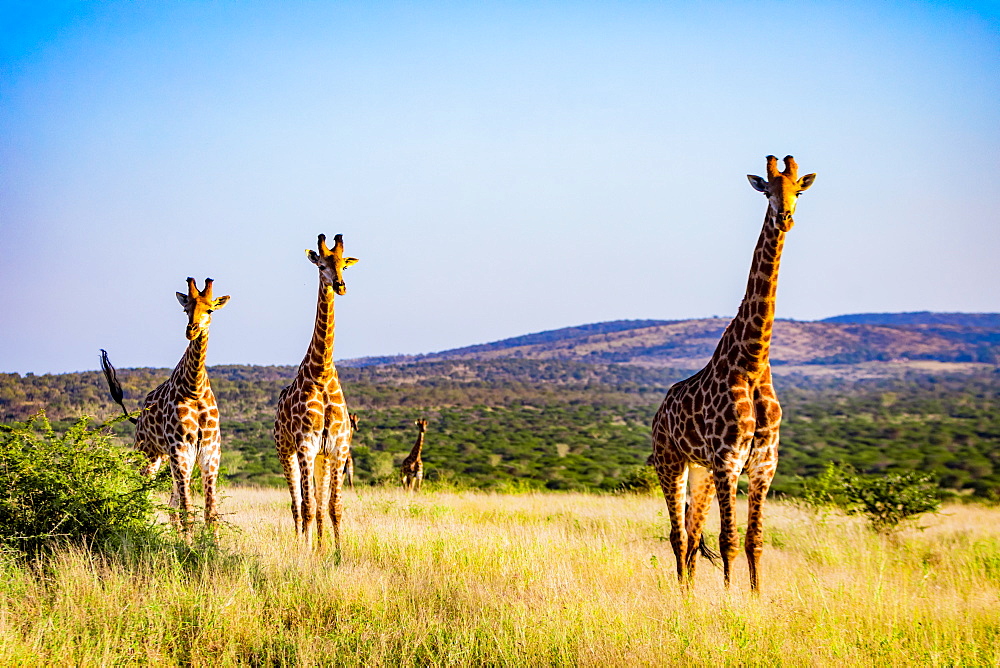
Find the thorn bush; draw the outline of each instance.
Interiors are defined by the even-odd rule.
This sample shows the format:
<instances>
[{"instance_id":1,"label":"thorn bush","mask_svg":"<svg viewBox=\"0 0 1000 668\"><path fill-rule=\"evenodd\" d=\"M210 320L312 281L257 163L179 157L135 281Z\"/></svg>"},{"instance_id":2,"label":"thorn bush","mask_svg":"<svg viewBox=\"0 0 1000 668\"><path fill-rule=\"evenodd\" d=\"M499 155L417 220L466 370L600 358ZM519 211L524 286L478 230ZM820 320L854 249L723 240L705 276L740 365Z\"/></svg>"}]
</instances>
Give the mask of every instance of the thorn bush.
<instances>
[{"instance_id":1,"label":"thorn bush","mask_svg":"<svg viewBox=\"0 0 1000 668\"><path fill-rule=\"evenodd\" d=\"M156 532L155 511L157 507L150 493L159 483L140 474L142 453L113 446L108 433L89 427L90 418L82 417L63 434L56 433L43 413L22 422L0 425L0 544L9 551L31 556L46 552L61 544L72 543L100 549L128 534L148 534Z\"/></svg>"},{"instance_id":2,"label":"thorn bush","mask_svg":"<svg viewBox=\"0 0 1000 668\"><path fill-rule=\"evenodd\" d=\"M935 512L941 507L940 492L929 476L914 472L868 475L858 474L851 467L828 463L822 474L803 483L801 500L808 508L818 511L836 507L851 515L862 515L868 520L870 528L879 533L892 533L902 522L913 519L926 512Z\"/></svg>"}]
</instances>

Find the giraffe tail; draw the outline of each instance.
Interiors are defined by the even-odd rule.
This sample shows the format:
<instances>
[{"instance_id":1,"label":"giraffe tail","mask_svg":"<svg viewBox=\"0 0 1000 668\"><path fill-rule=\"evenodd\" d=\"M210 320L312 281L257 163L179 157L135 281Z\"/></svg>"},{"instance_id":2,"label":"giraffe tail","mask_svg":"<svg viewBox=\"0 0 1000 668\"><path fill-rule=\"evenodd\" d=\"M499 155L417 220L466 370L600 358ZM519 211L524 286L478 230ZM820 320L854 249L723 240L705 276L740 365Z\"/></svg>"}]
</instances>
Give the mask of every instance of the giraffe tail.
<instances>
[{"instance_id":1,"label":"giraffe tail","mask_svg":"<svg viewBox=\"0 0 1000 668\"><path fill-rule=\"evenodd\" d=\"M710 548L706 543L704 534L701 534L698 549L699 553L705 558L709 560L713 565L717 565L717 560L720 559L721 555Z\"/></svg>"},{"instance_id":2,"label":"giraffe tail","mask_svg":"<svg viewBox=\"0 0 1000 668\"><path fill-rule=\"evenodd\" d=\"M111 365L106 350L101 349L101 366L108 383L111 395L115 402L121 406L125 415L133 424L137 424L137 418L129 415L128 411L123 402L123 390L119 381L118 381L115 368Z\"/></svg>"}]
</instances>

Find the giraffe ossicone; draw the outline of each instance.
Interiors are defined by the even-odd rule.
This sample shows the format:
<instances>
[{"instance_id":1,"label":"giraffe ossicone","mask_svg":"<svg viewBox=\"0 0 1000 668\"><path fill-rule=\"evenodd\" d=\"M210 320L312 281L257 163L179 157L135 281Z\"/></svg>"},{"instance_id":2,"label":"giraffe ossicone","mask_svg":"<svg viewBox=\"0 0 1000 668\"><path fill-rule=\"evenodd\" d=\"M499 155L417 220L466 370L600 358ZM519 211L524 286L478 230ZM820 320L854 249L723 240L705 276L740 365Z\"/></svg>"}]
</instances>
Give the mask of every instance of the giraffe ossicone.
<instances>
[{"instance_id":1,"label":"giraffe ossicone","mask_svg":"<svg viewBox=\"0 0 1000 668\"><path fill-rule=\"evenodd\" d=\"M751 185L769 199L764 222L754 253L745 296L707 365L692 376L670 387L652 423L653 460L667 504L671 524L670 537L679 581L687 588L693 579L704 524L713 496L718 496L721 519L720 543L725 585L729 587L732 565L739 549L734 510L738 477L745 471L749 476L748 518L745 542L752 591L759 590L759 567L763 547L762 508L777 466L781 409L773 387L769 357L780 258L786 233L791 229L798 196L815 182L815 173L798 178L798 167L791 155L784 158L784 169L779 171L776 156L767 156L767 179L748 174Z\"/></svg>"},{"instance_id":2,"label":"giraffe ossicone","mask_svg":"<svg viewBox=\"0 0 1000 668\"><path fill-rule=\"evenodd\" d=\"M311 542L314 523L319 545L323 540L324 510L329 513L338 553L340 549L340 528L343 501L342 492L345 463L348 456L352 432L347 405L333 360L335 324L334 297L346 294L343 270L356 263L358 259L344 256L343 235L335 235L333 249L327 246L325 234L318 235L318 251L306 250L307 257L319 270L319 289L313 335L294 379L280 394L274 424L275 447L289 487L292 514L296 532Z\"/></svg>"},{"instance_id":3,"label":"giraffe ossicone","mask_svg":"<svg viewBox=\"0 0 1000 668\"><path fill-rule=\"evenodd\" d=\"M184 354L169 379L147 394L138 418L128 418L136 424L134 447L147 455L149 462L144 469L145 474L154 476L165 460L169 463L174 486L169 503L172 522L189 536L192 524L192 503L191 478L196 461L201 471L205 502L204 515L206 524L214 524L217 519L217 482L221 453L221 437L219 427L219 413L205 365L211 315L226 305L230 297L213 298L213 280L206 277L204 290L198 290L195 279L188 277L188 293L177 292L176 296L188 317L185 335L189 342ZM123 392L106 352L102 350L101 362L112 396L127 414L123 401Z\"/></svg>"}]
</instances>

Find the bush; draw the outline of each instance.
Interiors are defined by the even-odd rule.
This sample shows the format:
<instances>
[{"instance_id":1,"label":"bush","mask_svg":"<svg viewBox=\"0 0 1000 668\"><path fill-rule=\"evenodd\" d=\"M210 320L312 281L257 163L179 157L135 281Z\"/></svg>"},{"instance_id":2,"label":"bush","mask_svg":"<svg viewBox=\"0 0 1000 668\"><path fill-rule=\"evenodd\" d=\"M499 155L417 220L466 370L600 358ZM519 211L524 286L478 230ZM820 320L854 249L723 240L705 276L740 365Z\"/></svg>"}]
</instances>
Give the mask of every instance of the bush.
<instances>
[{"instance_id":1,"label":"bush","mask_svg":"<svg viewBox=\"0 0 1000 668\"><path fill-rule=\"evenodd\" d=\"M80 418L63 434L57 434L43 415L36 415L24 423L0 425L0 546L25 555L35 555L67 542L100 548L127 534L155 532L155 506L150 494L157 482L140 475L141 453L112 446L109 434L89 428L89 418Z\"/></svg>"},{"instance_id":2,"label":"bush","mask_svg":"<svg viewBox=\"0 0 1000 668\"><path fill-rule=\"evenodd\" d=\"M816 512L832 508L847 508L850 504L846 494L846 482L852 473L851 469L828 462L822 473L817 477L803 481L799 501Z\"/></svg>"},{"instance_id":3,"label":"bush","mask_svg":"<svg viewBox=\"0 0 1000 668\"><path fill-rule=\"evenodd\" d=\"M913 519L926 512L936 512L940 506L939 492L929 476L911 472L883 475L852 475L846 480L845 491L852 504L846 511L850 514L862 514L867 518L871 527L879 533L888 533L895 529L902 521Z\"/></svg>"},{"instance_id":4,"label":"bush","mask_svg":"<svg viewBox=\"0 0 1000 668\"><path fill-rule=\"evenodd\" d=\"M618 491L631 493L652 494L659 492L661 488L659 483L659 479L654 467L647 465L636 467L624 475Z\"/></svg>"},{"instance_id":5,"label":"bush","mask_svg":"<svg viewBox=\"0 0 1000 668\"><path fill-rule=\"evenodd\" d=\"M830 508L838 508L849 514L863 514L873 530L880 533L888 533L894 530L904 521L913 519L926 512L936 512L940 506L940 494L930 476L912 472L875 475L856 474L850 467L828 463L822 475L803 483L801 500L807 506L818 511Z\"/></svg>"}]
</instances>

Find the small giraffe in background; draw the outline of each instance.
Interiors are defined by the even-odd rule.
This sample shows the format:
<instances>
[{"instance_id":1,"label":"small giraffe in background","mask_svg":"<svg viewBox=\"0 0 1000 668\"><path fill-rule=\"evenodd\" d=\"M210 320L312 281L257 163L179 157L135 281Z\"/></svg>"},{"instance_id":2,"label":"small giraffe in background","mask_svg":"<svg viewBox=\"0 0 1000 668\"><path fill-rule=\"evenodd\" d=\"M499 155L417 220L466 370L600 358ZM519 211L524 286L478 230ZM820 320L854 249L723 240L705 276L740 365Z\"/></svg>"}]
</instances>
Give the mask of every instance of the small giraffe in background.
<instances>
[{"instance_id":1,"label":"small giraffe in background","mask_svg":"<svg viewBox=\"0 0 1000 668\"><path fill-rule=\"evenodd\" d=\"M336 235L333 250L327 246L325 234L318 235L318 252L306 250L307 258L319 269L319 287L314 330L308 349L293 381L279 396L274 426L275 447L289 487L295 530L311 542L314 518L320 545L323 540L323 514L328 509L333 528L336 550L340 551L340 524L343 501L341 497L345 460L349 450L351 429L346 402L333 361L335 321L334 314L334 297L347 293L342 271L357 262L357 258L343 257L343 235Z\"/></svg>"},{"instance_id":2,"label":"small giraffe in background","mask_svg":"<svg viewBox=\"0 0 1000 668\"><path fill-rule=\"evenodd\" d=\"M354 484L353 480L354 472L354 464L351 449L349 449L347 455L345 463L344 472L345 479L352 490L354 489ZM358 431L360 419L356 413L350 413L349 417L351 428L351 434L350 447L353 448L353 440L354 434Z\"/></svg>"},{"instance_id":3,"label":"small giraffe in background","mask_svg":"<svg viewBox=\"0 0 1000 668\"><path fill-rule=\"evenodd\" d=\"M147 455L149 462L142 473L154 476L164 461L168 461L173 481L173 489L169 503L172 522L189 535L192 523L191 477L196 460L201 471L205 500L204 516L206 524L211 525L217 520L216 488L221 454L221 441L217 403L211 388L205 364L211 314L224 307L231 297L212 298L212 278L206 278L204 290L199 291L194 279L188 277L188 294L177 292L176 296L188 317L186 336L190 343L170 378L147 395L138 418L128 417L136 426L134 447ZM123 391L106 351L102 350L101 364L113 398L128 416L123 401ZM180 506L180 519L175 509Z\"/></svg>"},{"instance_id":4,"label":"small giraffe in background","mask_svg":"<svg viewBox=\"0 0 1000 668\"><path fill-rule=\"evenodd\" d=\"M666 500L671 522L670 541L674 552L679 582L687 588L694 577L696 548L700 542L707 511L717 491L721 516L720 547L726 588L730 583L731 569L738 550L735 509L738 476L746 469L749 478L748 515L745 543L752 591L759 589L759 562L763 550L762 507L778 462L778 439L781 411L772 383L769 354L774 316L779 262L786 234L792 227L797 197L814 183L815 173L798 178L798 168L792 156L784 158L785 170L778 171L776 156L767 156L767 180L748 174L751 185L768 198L768 207L752 261L746 293L735 318L726 329L709 363L698 373L670 387L652 423L653 459ZM690 475L691 499L685 512L685 489Z\"/></svg>"},{"instance_id":5,"label":"small giraffe in background","mask_svg":"<svg viewBox=\"0 0 1000 668\"><path fill-rule=\"evenodd\" d=\"M409 491L419 491L422 483L423 473L423 464L421 454L428 422L426 419L419 419L414 422L418 430L418 433L416 441L409 454L402 462L401 469L402 484L403 488Z\"/></svg>"}]
</instances>

